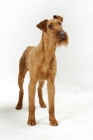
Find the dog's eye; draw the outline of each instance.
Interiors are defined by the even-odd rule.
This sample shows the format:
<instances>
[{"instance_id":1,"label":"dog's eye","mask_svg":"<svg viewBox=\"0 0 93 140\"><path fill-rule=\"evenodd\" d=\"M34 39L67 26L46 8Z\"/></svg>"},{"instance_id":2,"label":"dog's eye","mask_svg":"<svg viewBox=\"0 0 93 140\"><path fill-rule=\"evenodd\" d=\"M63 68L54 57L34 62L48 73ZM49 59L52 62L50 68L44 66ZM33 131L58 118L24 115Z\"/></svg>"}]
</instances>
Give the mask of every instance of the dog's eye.
<instances>
[{"instance_id":1,"label":"dog's eye","mask_svg":"<svg viewBox=\"0 0 93 140\"><path fill-rule=\"evenodd\" d=\"M54 27L50 24L49 26L48 24L48 28L51 29Z\"/></svg>"},{"instance_id":2,"label":"dog's eye","mask_svg":"<svg viewBox=\"0 0 93 140\"><path fill-rule=\"evenodd\" d=\"M59 25L61 25L61 22L58 22Z\"/></svg>"}]
</instances>

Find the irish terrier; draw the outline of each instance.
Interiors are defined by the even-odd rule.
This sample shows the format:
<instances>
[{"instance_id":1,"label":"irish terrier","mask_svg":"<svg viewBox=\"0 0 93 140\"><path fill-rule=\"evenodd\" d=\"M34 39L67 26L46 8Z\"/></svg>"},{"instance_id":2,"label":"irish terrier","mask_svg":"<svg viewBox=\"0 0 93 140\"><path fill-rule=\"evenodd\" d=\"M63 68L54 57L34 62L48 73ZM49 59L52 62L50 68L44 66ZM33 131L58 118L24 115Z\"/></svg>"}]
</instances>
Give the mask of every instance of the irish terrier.
<instances>
[{"instance_id":1,"label":"irish terrier","mask_svg":"<svg viewBox=\"0 0 93 140\"><path fill-rule=\"evenodd\" d=\"M54 101L55 95L55 84L54 86L55 77L57 69L57 66L55 53L57 46L66 45L68 44L68 36L66 32L63 29L61 25L62 25L63 17L55 15L54 14L53 19L49 20L46 20L48 19L42 21L38 24L36 26L40 29L42 30L42 35L40 43L35 47L31 46L27 47L20 59L19 67L18 84L20 89L19 94L19 98L17 106L16 104L16 109L21 109L23 104L23 93L24 95L23 88L23 84L25 75L28 70L30 73L30 81L28 90L29 92L29 108L28 125L36 125L35 114L35 95L36 85L38 81L39 83L38 90L38 94L40 106L44 108L46 106L43 100L42 92L42 88L44 84L44 80L47 80L48 99L49 107L49 117L50 125L57 126L58 124L58 122L55 117Z\"/></svg>"}]
</instances>

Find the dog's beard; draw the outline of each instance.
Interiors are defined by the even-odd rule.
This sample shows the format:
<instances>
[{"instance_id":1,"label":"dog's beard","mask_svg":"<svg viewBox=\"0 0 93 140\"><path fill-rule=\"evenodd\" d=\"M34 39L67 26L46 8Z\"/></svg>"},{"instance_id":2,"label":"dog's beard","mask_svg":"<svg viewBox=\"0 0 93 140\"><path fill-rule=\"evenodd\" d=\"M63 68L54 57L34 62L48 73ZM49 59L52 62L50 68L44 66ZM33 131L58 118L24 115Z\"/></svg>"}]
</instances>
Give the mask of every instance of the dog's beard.
<instances>
[{"instance_id":1,"label":"dog's beard","mask_svg":"<svg viewBox=\"0 0 93 140\"><path fill-rule=\"evenodd\" d=\"M68 44L68 37L66 37L66 39L58 41L57 45L58 47L63 46L67 46Z\"/></svg>"}]
</instances>

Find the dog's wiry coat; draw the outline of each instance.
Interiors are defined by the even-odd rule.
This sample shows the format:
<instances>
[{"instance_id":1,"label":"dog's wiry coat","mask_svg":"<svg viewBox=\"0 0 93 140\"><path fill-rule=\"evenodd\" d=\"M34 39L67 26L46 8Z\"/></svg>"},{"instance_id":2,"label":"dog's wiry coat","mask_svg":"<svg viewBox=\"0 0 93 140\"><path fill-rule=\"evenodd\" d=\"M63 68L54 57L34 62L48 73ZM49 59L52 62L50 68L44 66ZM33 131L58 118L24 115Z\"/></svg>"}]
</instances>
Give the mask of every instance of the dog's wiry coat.
<instances>
[{"instance_id":1,"label":"dog's wiry coat","mask_svg":"<svg viewBox=\"0 0 93 140\"><path fill-rule=\"evenodd\" d=\"M28 90L29 92L29 109L28 124L30 125L34 125L36 124L35 115L35 94L36 86L37 82L39 82L38 91L39 102L41 107L46 107L46 105L43 100L42 93L42 89L44 82L44 80L47 80L48 99L49 107L49 115L50 125L56 126L58 125L58 121L56 120L54 112L55 112L54 107L55 88L54 82L57 69L56 58L55 54L56 48L57 46L66 45L68 44L68 38L67 34L62 28L61 24L63 20L64 19L60 16L54 15L52 20L45 20L36 25L38 26L37 27L42 30L42 35L40 43L36 47L30 46L25 50L21 58L20 57L19 69L18 82L20 90L19 93L19 98L17 106L16 104L16 109L20 109L22 108L23 98L23 84L25 75L28 70L30 74L30 81Z\"/></svg>"}]
</instances>

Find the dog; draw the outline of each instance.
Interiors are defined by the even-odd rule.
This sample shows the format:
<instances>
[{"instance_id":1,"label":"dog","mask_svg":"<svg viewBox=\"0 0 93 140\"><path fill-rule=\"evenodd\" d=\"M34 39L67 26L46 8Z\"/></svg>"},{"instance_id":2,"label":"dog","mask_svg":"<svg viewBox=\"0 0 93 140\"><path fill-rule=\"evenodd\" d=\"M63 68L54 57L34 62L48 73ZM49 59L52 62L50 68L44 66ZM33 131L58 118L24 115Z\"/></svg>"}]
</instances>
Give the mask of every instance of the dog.
<instances>
[{"instance_id":1,"label":"dog","mask_svg":"<svg viewBox=\"0 0 93 140\"><path fill-rule=\"evenodd\" d=\"M55 16L54 14L53 19L48 20L46 19L42 21L38 24L36 25L41 31L42 29L42 34L40 43L35 47L33 46L28 46L26 50L24 51L22 56L21 56L19 64L19 68L18 83L20 91L19 92L19 99L17 104L16 107L17 110L21 109L23 104L23 93L24 95L23 86L24 78L27 71L29 71L30 75L30 82L28 87L29 97L29 111L28 120L27 124L32 126L36 125L35 112L35 97L36 85L38 81L39 83L38 88L38 92L39 102L41 107L45 109L46 105L43 99L42 90L43 84L44 86L44 81L47 80L48 101L49 107L49 117L50 125L55 126L59 125L58 124L58 122L55 117L55 105L54 101L55 95L55 87L54 83L57 70L57 66L55 53L57 46L60 47L58 46L64 45L64 46L68 45L68 36L66 32L64 31L62 27L63 17L56 15Z\"/></svg>"}]
</instances>

